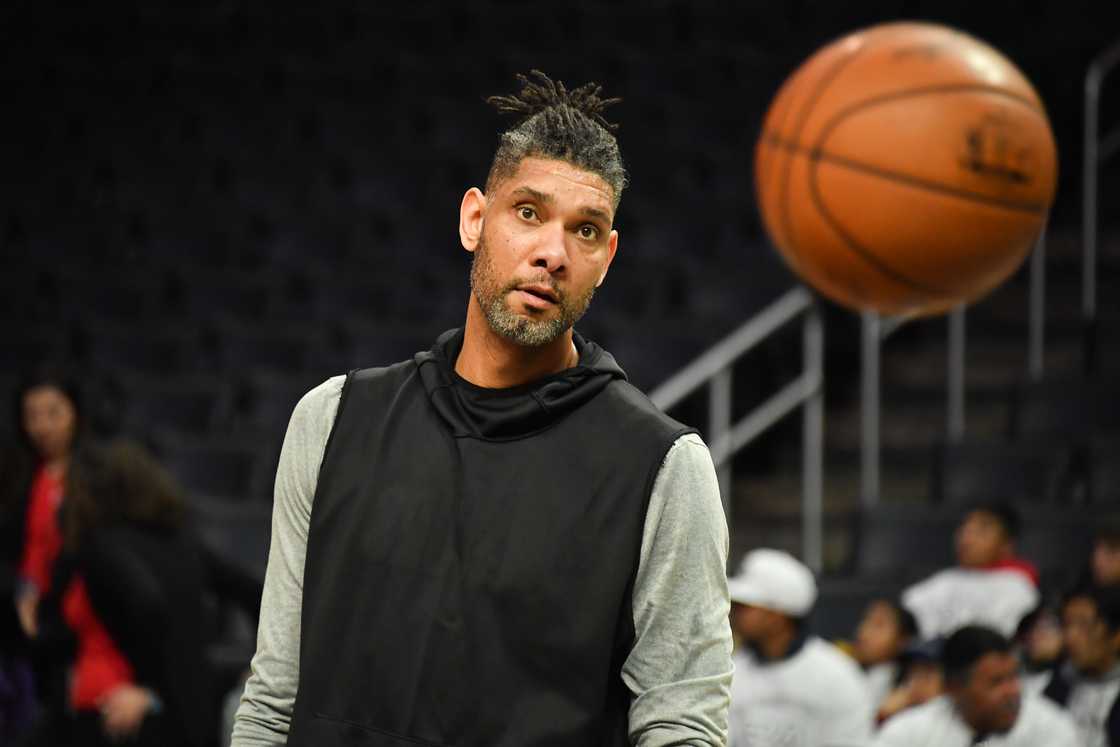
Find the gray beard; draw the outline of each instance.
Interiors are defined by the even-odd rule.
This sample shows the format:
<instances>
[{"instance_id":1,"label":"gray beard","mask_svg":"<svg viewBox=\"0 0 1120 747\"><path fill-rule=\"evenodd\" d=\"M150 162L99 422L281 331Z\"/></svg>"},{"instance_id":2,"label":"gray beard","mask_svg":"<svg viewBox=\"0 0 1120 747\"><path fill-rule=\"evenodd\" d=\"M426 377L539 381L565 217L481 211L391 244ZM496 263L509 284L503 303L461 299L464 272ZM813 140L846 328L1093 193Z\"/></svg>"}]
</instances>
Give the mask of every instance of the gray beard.
<instances>
[{"instance_id":1,"label":"gray beard","mask_svg":"<svg viewBox=\"0 0 1120 747\"><path fill-rule=\"evenodd\" d=\"M542 347L555 341L576 323L586 311L594 294L594 287L590 288L583 296L572 299L555 287L560 314L550 319L535 320L512 310L506 300L509 293L526 280L516 280L503 287L499 287L488 252L481 239L472 259L471 276L471 289L491 329L501 337L526 347Z\"/></svg>"}]
</instances>

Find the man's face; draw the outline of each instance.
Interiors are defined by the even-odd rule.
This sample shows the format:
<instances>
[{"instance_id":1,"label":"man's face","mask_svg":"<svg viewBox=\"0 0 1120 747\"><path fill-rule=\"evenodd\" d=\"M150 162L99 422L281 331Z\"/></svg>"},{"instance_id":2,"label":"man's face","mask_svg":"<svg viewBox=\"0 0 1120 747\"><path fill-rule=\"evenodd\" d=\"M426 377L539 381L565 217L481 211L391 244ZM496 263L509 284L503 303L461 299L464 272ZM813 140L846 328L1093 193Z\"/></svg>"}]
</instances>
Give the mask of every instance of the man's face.
<instances>
[{"instance_id":1,"label":"man's face","mask_svg":"<svg viewBox=\"0 0 1120 747\"><path fill-rule=\"evenodd\" d=\"M958 562L964 568L981 568L989 566L1009 554L1011 547L1010 539L999 519L988 511L979 510L968 513L956 531L956 547Z\"/></svg>"},{"instance_id":2,"label":"man's face","mask_svg":"<svg viewBox=\"0 0 1120 747\"><path fill-rule=\"evenodd\" d=\"M1101 586L1120 584L1120 542L1113 540L1098 540L1094 546L1092 558L1092 570L1095 583Z\"/></svg>"},{"instance_id":3,"label":"man's face","mask_svg":"<svg viewBox=\"0 0 1120 747\"><path fill-rule=\"evenodd\" d=\"M855 645L856 658L862 664L867 666L892 660L897 656L905 641L900 632L897 613L887 602L877 601L870 604L857 629Z\"/></svg>"},{"instance_id":4,"label":"man's face","mask_svg":"<svg viewBox=\"0 0 1120 747\"><path fill-rule=\"evenodd\" d=\"M757 644L774 634L784 620L784 616L779 613L760 607L738 603L733 603L731 607L731 625L734 632L746 643Z\"/></svg>"},{"instance_id":5,"label":"man's face","mask_svg":"<svg viewBox=\"0 0 1120 747\"><path fill-rule=\"evenodd\" d=\"M475 245L466 247L474 253L471 275L472 292L494 333L524 346L546 346L572 327L587 309L594 292L606 274L617 247L617 232L612 230L614 207L612 190L603 178L563 161L525 157L514 174L498 183L485 198L481 232Z\"/></svg>"},{"instance_id":6,"label":"man's face","mask_svg":"<svg viewBox=\"0 0 1120 747\"><path fill-rule=\"evenodd\" d=\"M1079 670L1089 673L1102 673L1112 666L1116 651L1116 638L1098 614L1096 604L1092 599L1085 597L1073 597L1066 604L1063 611L1063 631L1065 643L1070 660Z\"/></svg>"},{"instance_id":7,"label":"man's face","mask_svg":"<svg viewBox=\"0 0 1120 747\"><path fill-rule=\"evenodd\" d=\"M976 662L967 681L963 686L951 687L950 692L962 717L975 731L987 733L1005 733L1013 727L1018 716L1021 702L1021 689L1019 677L1019 663L1012 654L993 652L985 655Z\"/></svg>"}]
</instances>

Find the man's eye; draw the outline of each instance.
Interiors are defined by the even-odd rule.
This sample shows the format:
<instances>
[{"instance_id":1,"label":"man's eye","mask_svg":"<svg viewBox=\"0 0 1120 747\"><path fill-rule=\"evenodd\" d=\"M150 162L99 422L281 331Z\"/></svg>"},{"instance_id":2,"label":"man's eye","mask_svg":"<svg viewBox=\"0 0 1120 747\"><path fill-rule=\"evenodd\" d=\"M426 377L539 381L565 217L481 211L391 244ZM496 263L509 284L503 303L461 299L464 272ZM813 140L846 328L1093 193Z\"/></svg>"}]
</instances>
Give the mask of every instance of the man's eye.
<instances>
[{"instance_id":1,"label":"man's eye","mask_svg":"<svg viewBox=\"0 0 1120 747\"><path fill-rule=\"evenodd\" d=\"M527 206L520 206L518 210L520 217L525 220L533 220L536 218L536 214L535 210L531 207Z\"/></svg>"},{"instance_id":2,"label":"man's eye","mask_svg":"<svg viewBox=\"0 0 1120 747\"><path fill-rule=\"evenodd\" d=\"M580 236L585 239L595 239L598 235L598 230L594 225L586 224L580 227L579 232Z\"/></svg>"}]
</instances>

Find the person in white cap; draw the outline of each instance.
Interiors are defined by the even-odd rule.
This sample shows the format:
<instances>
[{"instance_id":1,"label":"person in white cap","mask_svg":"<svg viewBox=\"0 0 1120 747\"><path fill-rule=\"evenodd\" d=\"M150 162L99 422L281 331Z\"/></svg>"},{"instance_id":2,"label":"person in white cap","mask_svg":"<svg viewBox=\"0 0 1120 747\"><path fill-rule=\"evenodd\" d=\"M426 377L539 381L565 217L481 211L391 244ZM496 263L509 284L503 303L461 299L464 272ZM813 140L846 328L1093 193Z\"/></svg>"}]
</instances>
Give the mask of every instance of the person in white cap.
<instances>
[{"instance_id":1,"label":"person in white cap","mask_svg":"<svg viewBox=\"0 0 1120 747\"><path fill-rule=\"evenodd\" d=\"M817 587L811 571L788 553L771 549L758 549L746 554L737 573L727 581L732 604L731 623L733 631L741 644L735 655L729 719L731 747L863 747L871 737L875 711L865 679L856 663L829 642L807 634L805 620L816 601Z\"/></svg>"}]
</instances>

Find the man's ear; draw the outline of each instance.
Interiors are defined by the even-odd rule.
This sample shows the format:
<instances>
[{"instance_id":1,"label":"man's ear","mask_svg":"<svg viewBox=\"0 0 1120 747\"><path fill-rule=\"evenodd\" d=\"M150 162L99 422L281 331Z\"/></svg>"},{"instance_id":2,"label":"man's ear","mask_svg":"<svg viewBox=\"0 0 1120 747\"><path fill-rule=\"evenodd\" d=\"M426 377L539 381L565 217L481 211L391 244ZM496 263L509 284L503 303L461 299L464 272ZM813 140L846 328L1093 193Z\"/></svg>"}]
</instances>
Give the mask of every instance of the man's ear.
<instances>
[{"instance_id":1,"label":"man's ear","mask_svg":"<svg viewBox=\"0 0 1120 747\"><path fill-rule=\"evenodd\" d=\"M486 197L482 191L475 186L466 191L461 202L459 230L462 246L469 252L474 252L481 239L483 221L486 205Z\"/></svg>"},{"instance_id":2,"label":"man's ear","mask_svg":"<svg viewBox=\"0 0 1120 747\"><path fill-rule=\"evenodd\" d=\"M611 230L608 242L608 257L599 279L596 284L596 287L601 286L605 278L617 251L619 236L617 230Z\"/></svg>"}]
</instances>

